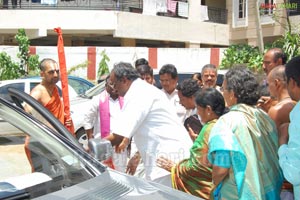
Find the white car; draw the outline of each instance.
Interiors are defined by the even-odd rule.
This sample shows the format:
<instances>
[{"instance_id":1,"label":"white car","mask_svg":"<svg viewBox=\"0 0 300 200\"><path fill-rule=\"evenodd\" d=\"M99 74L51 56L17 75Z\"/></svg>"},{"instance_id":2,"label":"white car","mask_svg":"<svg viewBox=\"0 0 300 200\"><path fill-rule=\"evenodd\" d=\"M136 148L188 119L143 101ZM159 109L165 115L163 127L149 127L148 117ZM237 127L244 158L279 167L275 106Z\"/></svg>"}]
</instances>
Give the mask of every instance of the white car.
<instances>
[{"instance_id":1,"label":"white car","mask_svg":"<svg viewBox=\"0 0 300 200\"><path fill-rule=\"evenodd\" d=\"M83 113L85 109L88 105L88 101L90 100L90 97L83 98L83 97L78 96L78 95L74 89L69 85L69 89L68 87L69 92L70 102L70 110L72 119L74 124L75 132L76 137L82 145L86 145L87 143L87 139L84 128L83 127ZM32 78L20 79L10 80L0 81L0 97L4 98L10 102L12 102L12 100L8 93L7 89L10 87L15 88L28 94L29 94L32 89L38 84L42 81L40 80L42 79L34 77L36 78ZM57 84L60 93L61 95L61 83L60 80ZM10 130L11 133L15 130Z\"/></svg>"}]
</instances>

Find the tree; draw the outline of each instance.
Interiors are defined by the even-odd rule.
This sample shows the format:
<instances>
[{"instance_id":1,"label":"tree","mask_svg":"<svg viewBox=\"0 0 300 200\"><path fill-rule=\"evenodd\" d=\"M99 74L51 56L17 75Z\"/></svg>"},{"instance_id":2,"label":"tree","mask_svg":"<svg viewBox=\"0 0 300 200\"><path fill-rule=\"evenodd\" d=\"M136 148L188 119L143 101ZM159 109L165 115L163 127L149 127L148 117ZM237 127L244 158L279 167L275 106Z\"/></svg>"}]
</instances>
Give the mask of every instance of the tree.
<instances>
[{"instance_id":1,"label":"tree","mask_svg":"<svg viewBox=\"0 0 300 200\"><path fill-rule=\"evenodd\" d=\"M246 64L248 68L252 69L252 71L260 73L261 71L262 73L262 55L260 52L258 47L254 47L247 44L236 44L234 45L230 45L224 52L224 56L221 62L220 67L222 69L228 69L232 67L237 64Z\"/></svg>"},{"instance_id":2,"label":"tree","mask_svg":"<svg viewBox=\"0 0 300 200\"><path fill-rule=\"evenodd\" d=\"M14 79L29 75L36 75L39 73L38 70L38 66L39 62L38 57L37 55L30 55L29 50L30 43L28 38L25 33L25 29L19 29L18 32L15 37L18 43L19 47L19 51L17 55L17 56L20 60L20 63L13 61L9 55L5 52L1 52L0 55L0 80L3 80Z\"/></svg>"},{"instance_id":3,"label":"tree","mask_svg":"<svg viewBox=\"0 0 300 200\"><path fill-rule=\"evenodd\" d=\"M29 46L30 48L30 42L26 34L24 29L19 29L17 35L16 33L15 39L17 40L19 47L19 52L17 55L17 56L20 60L20 67L24 70L25 74L22 75L35 75L39 73L38 68L39 61L38 58L39 58L38 55L30 55Z\"/></svg>"},{"instance_id":4,"label":"tree","mask_svg":"<svg viewBox=\"0 0 300 200\"><path fill-rule=\"evenodd\" d=\"M102 58L99 64L98 73L97 72L98 79L101 79L102 76L108 74L109 74L109 68L107 62L111 61L110 60L110 59L107 55L104 49L100 54L102 57Z\"/></svg>"}]
</instances>

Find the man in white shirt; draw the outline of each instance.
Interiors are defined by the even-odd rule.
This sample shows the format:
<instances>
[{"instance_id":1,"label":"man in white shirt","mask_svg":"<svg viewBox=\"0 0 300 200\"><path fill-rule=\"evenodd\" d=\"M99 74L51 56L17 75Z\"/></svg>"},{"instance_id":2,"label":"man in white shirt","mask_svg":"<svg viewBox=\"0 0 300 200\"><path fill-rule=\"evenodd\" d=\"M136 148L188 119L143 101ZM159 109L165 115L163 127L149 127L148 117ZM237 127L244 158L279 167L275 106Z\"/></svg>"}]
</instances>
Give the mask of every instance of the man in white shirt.
<instances>
[{"instance_id":1,"label":"man in white shirt","mask_svg":"<svg viewBox=\"0 0 300 200\"><path fill-rule=\"evenodd\" d=\"M180 103L180 101L178 96L178 92L176 88L176 87L178 80L178 75L177 70L175 66L171 64L165 64L167 65L163 65L159 72L159 77L162 88L162 91L165 93L169 100L171 104L176 110L177 115L183 124L187 111Z\"/></svg>"},{"instance_id":2,"label":"man in white shirt","mask_svg":"<svg viewBox=\"0 0 300 200\"><path fill-rule=\"evenodd\" d=\"M189 149L192 145L192 142L183 126L176 115L175 111L165 95L158 89L140 79L137 71L128 63L122 63L122 62L115 65L111 73L110 85L118 91L119 95L124 97L124 104L118 121L118 125L113 130L113 134L109 135L106 139L110 140L117 150L121 151L126 148L130 137L134 137L136 145L144 162L145 170L145 178L171 187L171 178L169 172L156 166L156 161L158 157L162 156L170 158L175 162L189 157Z\"/></svg>"},{"instance_id":3,"label":"man in white shirt","mask_svg":"<svg viewBox=\"0 0 300 200\"><path fill-rule=\"evenodd\" d=\"M89 109L85 112L84 119L84 127L87 133L88 139L95 138L99 138L99 137L103 138L107 136L111 133L112 128L118 124L117 117L120 113L123 103L123 97L119 97L115 90L112 89L107 83L109 79L108 75L105 80L106 82L106 87L104 91L95 97L91 100ZM127 156L126 151L121 154L113 153L113 164L116 170L123 172L125 171L127 164Z\"/></svg>"},{"instance_id":4,"label":"man in white shirt","mask_svg":"<svg viewBox=\"0 0 300 200\"><path fill-rule=\"evenodd\" d=\"M200 91L201 89L197 81L189 78L184 80L176 86L177 91L178 89L178 94L180 102L180 103L187 111L185 118L184 125L189 133L190 136L193 141L196 139L202 128L201 119L197 112L197 109L195 101L195 97L196 93Z\"/></svg>"}]
</instances>

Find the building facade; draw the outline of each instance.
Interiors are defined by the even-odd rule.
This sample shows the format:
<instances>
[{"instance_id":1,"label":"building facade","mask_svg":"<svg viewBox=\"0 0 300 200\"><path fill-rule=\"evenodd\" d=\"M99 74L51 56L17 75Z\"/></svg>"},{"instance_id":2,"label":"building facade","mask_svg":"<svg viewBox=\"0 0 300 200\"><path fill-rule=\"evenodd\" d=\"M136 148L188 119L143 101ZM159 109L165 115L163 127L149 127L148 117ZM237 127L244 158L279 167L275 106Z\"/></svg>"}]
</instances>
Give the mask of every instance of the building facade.
<instances>
[{"instance_id":1,"label":"building facade","mask_svg":"<svg viewBox=\"0 0 300 200\"><path fill-rule=\"evenodd\" d=\"M0 45L16 45L14 37L19 28L25 28L27 36L31 39L31 45L38 46L56 46L57 37L53 29L61 26L66 46L105 46L144 47L175 47L179 48L226 47L231 44L244 43L257 46L260 38L265 42L271 42L284 34L286 25L286 16L290 17L292 23L297 22L300 8L299 0L290 0L285 3L281 0L182 0L178 1L172 0L89 0L0 0Z\"/></svg>"}]
</instances>

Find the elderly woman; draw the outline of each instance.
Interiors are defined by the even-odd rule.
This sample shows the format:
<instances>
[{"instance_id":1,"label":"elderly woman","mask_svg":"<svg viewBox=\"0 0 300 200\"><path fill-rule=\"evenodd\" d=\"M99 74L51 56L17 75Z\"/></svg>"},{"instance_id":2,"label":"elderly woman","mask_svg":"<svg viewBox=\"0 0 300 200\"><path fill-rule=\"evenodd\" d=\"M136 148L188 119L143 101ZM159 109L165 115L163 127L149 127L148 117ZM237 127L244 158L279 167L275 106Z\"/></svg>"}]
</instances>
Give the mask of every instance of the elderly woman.
<instances>
[{"instance_id":1,"label":"elderly woman","mask_svg":"<svg viewBox=\"0 0 300 200\"><path fill-rule=\"evenodd\" d=\"M222 95L219 91L214 88L208 88L196 93L195 100L197 107L197 111L201 118L201 120L204 125L190 150L190 158L183 160L176 164L167 159L162 157L157 160L157 165L162 168L171 171L172 180L172 184L174 188L188 193L205 199L209 199L211 192L213 188L212 179L212 169L208 165L207 155L208 151L208 140L211 129L216 122L218 118L222 115L225 109L225 103L224 99Z\"/></svg>"},{"instance_id":2,"label":"elderly woman","mask_svg":"<svg viewBox=\"0 0 300 200\"><path fill-rule=\"evenodd\" d=\"M208 159L213 165L212 178L216 187L213 193L215 199L270 199L274 200L280 198L280 190L283 178L279 165L277 154L278 146L278 140L276 126L269 116L263 111L255 106L259 98L258 85L256 78L252 72L246 68L239 66L231 69L226 73L222 88L224 98L230 110L220 118L212 129L209 140L209 150Z\"/></svg>"}]
</instances>

